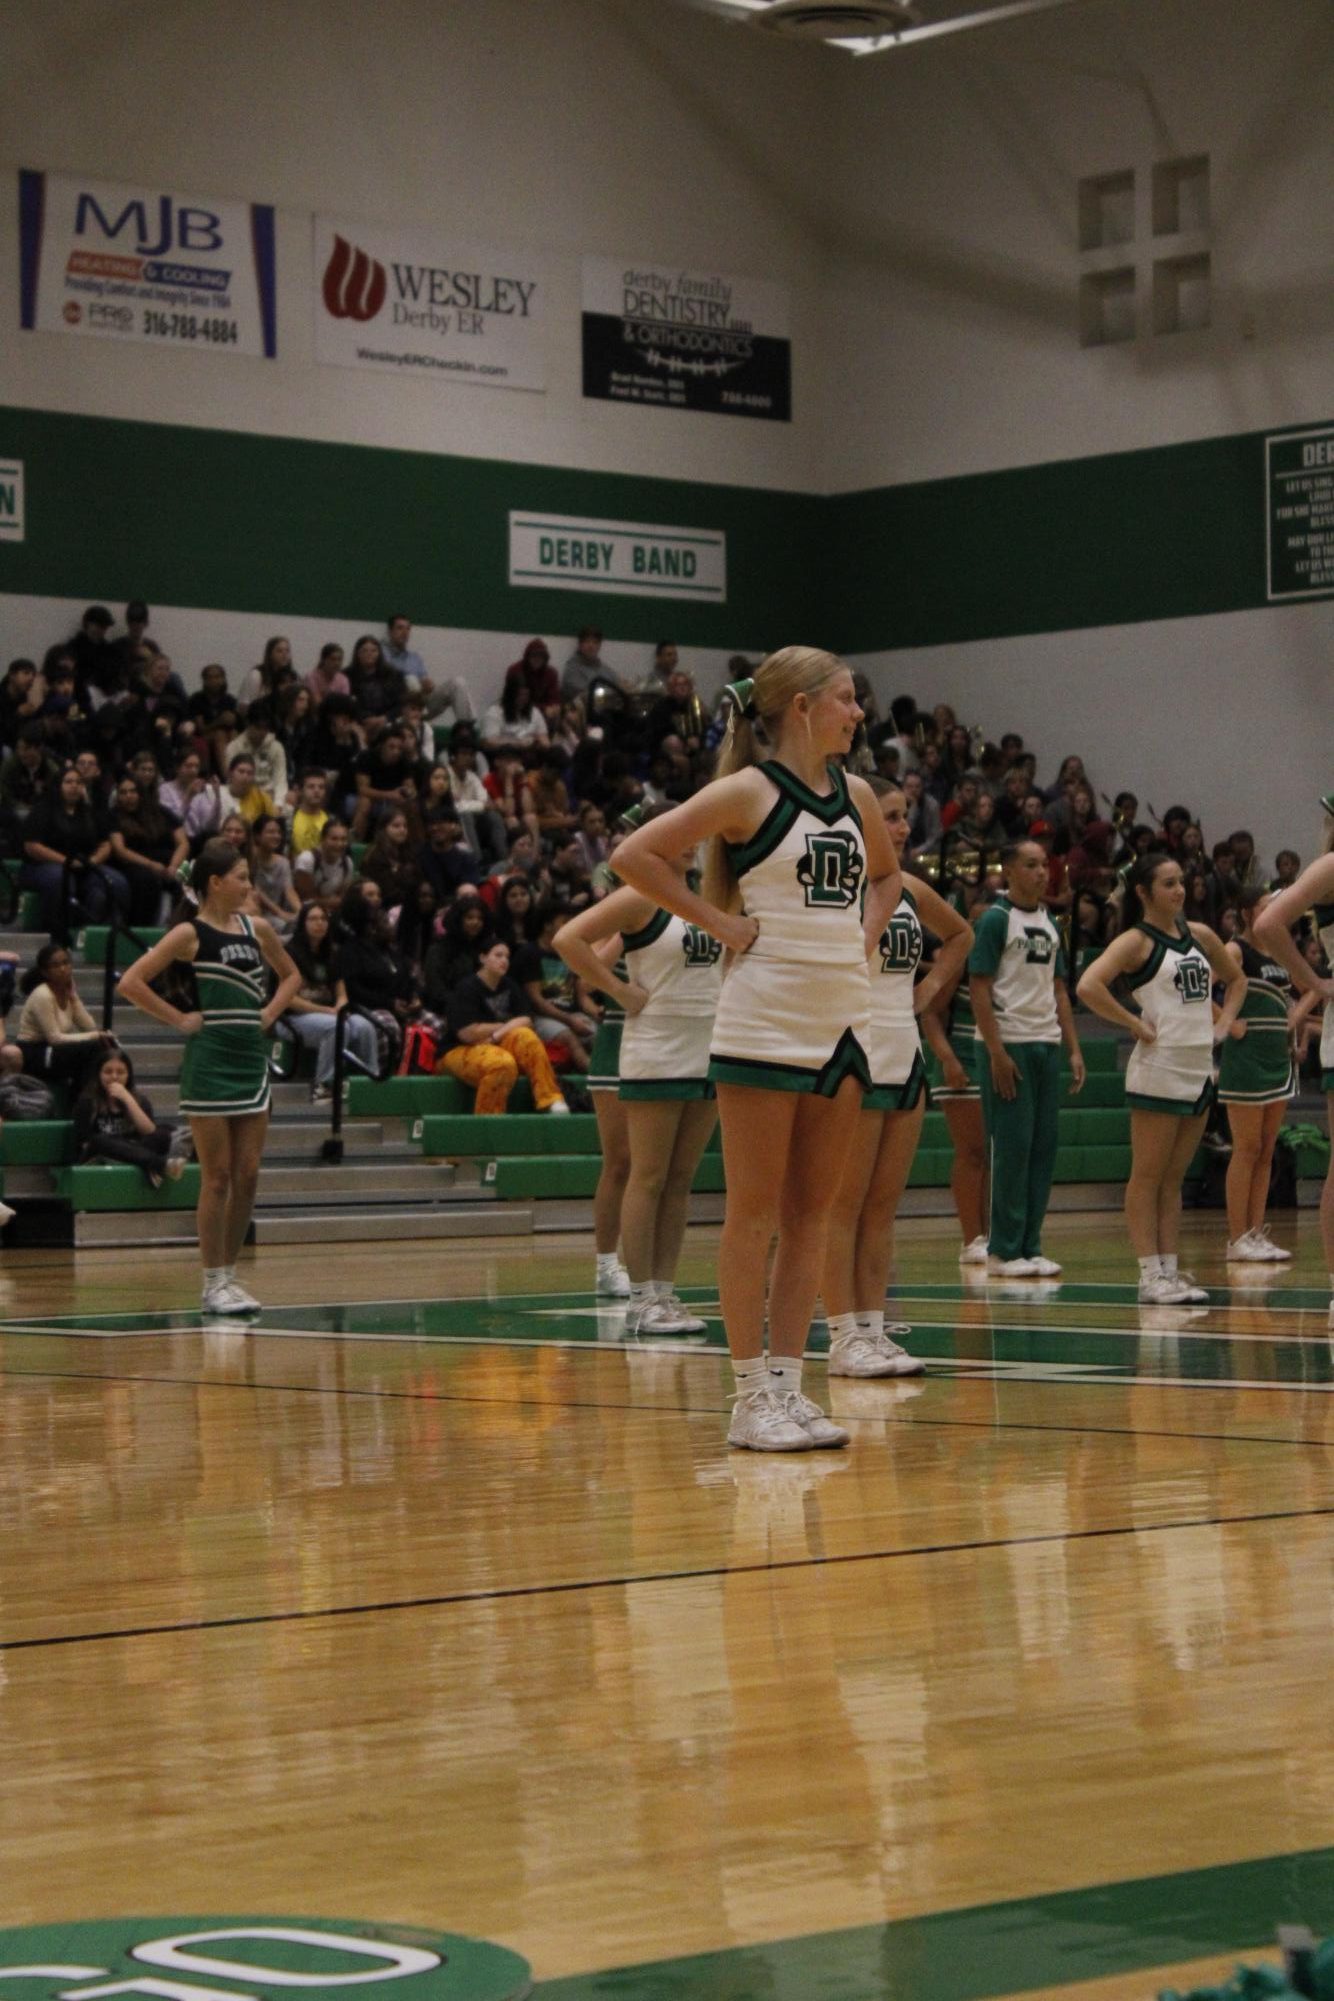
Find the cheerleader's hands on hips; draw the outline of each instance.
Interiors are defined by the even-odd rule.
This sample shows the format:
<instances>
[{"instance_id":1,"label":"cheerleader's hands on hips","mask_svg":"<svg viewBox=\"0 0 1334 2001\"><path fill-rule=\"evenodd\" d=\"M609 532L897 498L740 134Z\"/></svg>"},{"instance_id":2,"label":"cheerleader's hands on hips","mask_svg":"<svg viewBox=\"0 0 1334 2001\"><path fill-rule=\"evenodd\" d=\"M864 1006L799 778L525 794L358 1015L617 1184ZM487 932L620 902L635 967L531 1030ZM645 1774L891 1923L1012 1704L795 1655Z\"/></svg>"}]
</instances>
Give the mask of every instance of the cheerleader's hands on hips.
<instances>
[{"instance_id":1,"label":"cheerleader's hands on hips","mask_svg":"<svg viewBox=\"0 0 1334 2001\"><path fill-rule=\"evenodd\" d=\"M1155 1028L1149 1023L1141 1018L1135 1018L1131 1025L1131 1032L1135 1040L1145 1046L1152 1046L1157 1040Z\"/></svg>"},{"instance_id":2,"label":"cheerleader's hands on hips","mask_svg":"<svg viewBox=\"0 0 1334 2001\"><path fill-rule=\"evenodd\" d=\"M710 928L727 951L738 957L749 951L759 934L758 921L752 916L741 913L721 913L713 920Z\"/></svg>"},{"instance_id":3,"label":"cheerleader's hands on hips","mask_svg":"<svg viewBox=\"0 0 1334 2001\"><path fill-rule=\"evenodd\" d=\"M187 1037L192 1037L201 1032L204 1024L202 1013L196 1010L180 1014L178 1025L180 1032Z\"/></svg>"}]
</instances>

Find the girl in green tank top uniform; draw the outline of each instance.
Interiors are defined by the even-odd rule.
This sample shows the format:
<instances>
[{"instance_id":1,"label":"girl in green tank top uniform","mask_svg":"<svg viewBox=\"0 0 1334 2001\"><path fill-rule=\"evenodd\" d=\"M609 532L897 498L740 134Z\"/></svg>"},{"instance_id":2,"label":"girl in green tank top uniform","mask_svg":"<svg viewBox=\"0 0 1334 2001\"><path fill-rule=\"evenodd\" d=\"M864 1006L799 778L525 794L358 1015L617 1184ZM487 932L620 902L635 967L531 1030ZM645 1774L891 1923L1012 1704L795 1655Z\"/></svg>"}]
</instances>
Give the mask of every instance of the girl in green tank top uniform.
<instances>
[{"instance_id":1,"label":"girl in green tank top uniform","mask_svg":"<svg viewBox=\"0 0 1334 2001\"><path fill-rule=\"evenodd\" d=\"M172 927L161 941L125 971L120 992L148 1015L188 1036L181 1072L181 1109L190 1122L201 1173L198 1230L203 1270L203 1312L229 1316L259 1311L258 1302L235 1282L234 1265L248 1230L269 1115L268 1040L275 1022L299 991L301 975L267 921L242 914L251 889L247 861L228 841L210 840L194 866L190 891L198 914ZM193 1006L179 1007L152 988L175 968L178 993L187 967L194 987ZM277 991L268 998L270 968L277 977Z\"/></svg>"},{"instance_id":2,"label":"girl in green tank top uniform","mask_svg":"<svg viewBox=\"0 0 1334 2001\"><path fill-rule=\"evenodd\" d=\"M944 1114L952 1145L951 1190L963 1237L959 1264L985 1267L988 1257L989 1159L977 1072L976 1026L966 965L952 991L947 980L941 1001L920 1016L921 1036L940 1066L941 1081L932 1094ZM933 954L939 950L939 940L933 940Z\"/></svg>"},{"instance_id":3,"label":"girl in green tank top uniform","mask_svg":"<svg viewBox=\"0 0 1334 2001\"><path fill-rule=\"evenodd\" d=\"M1273 1154L1289 1097L1294 1088L1289 977L1277 959L1257 946L1253 926L1271 900L1267 891L1252 888L1241 893L1241 937L1224 947L1246 975L1246 991L1239 1015L1220 1051L1219 1096L1227 1109L1233 1144L1226 1180L1229 1228L1228 1261L1253 1263L1288 1262L1292 1254L1271 1241L1265 1218Z\"/></svg>"}]
</instances>

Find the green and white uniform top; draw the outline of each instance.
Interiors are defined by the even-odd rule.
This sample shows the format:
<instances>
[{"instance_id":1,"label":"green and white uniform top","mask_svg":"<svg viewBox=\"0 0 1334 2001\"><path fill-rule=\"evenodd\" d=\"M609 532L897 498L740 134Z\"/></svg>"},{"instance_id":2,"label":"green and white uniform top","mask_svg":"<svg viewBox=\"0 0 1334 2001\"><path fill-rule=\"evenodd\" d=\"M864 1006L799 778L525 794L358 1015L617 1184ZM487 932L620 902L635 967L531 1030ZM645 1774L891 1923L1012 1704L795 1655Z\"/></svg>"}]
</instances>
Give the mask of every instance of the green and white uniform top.
<instances>
[{"instance_id":1,"label":"green and white uniform top","mask_svg":"<svg viewBox=\"0 0 1334 2001\"><path fill-rule=\"evenodd\" d=\"M1285 968L1242 938L1237 941L1247 982L1247 989L1238 1018L1248 1023L1248 1036L1258 1031L1289 1033L1288 1019L1290 979Z\"/></svg>"},{"instance_id":2,"label":"green and white uniform top","mask_svg":"<svg viewBox=\"0 0 1334 2001\"><path fill-rule=\"evenodd\" d=\"M241 916L239 932L224 931L197 917L193 920L199 943L192 966L203 1027L187 1044L181 1072L180 1111L187 1116L235 1116L268 1110L270 1099L267 1041L260 1015L268 1000L269 971L251 919Z\"/></svg>"},{"instance_id":3,"label":"green and white uniform top","mask_svg":"<svg viewBox=\"0 0 1334 2001\"><path fill-rule=\"evenodd\" d=\"M1323 1011L1319 1052L1323 1086L1326 1091L1334 1090L1334 1003L1327 1003ZM1314 913L1319 938L1329 964L1334 967L1334 904L1317 906Z\"/></svg>"},{"instance_id":4,"label":"green and white uniform top","mask_svg":"<svg viewBox=\"0 0 1334 2001\"><path fill-rule=\"evenodd\" d=\"M1056 926L1044 907L1023 911L1002 895L978 919L968 965L969 974L992 978L992 1003L1003 1044L1060 1042L1061 1032L1055 997L1055 982L1066 975L1065 953Z\"/></svg>"},{"instance_id":5,"label":"green and white uniform top","mask_svg":"<svg viewBox=\"0 0 1334 2001\"><path fill-rule=\"evenodd\" d=\"M708 932L664 910L659 910L641 930L622 934L627 979L645 989L650 999L638 1014L626 1017L625 1033L655 1015L715 1016L721 987L721 943Z\"/></svg>"},{"instance_id":6,"label":"green and white uniform top","mask_svg":"<svg viewBox=\"0 0 1334 2001\"><path fill-rule=\"evenodd\" d=\"M915 977L924 955L924 936L913 897L906 887L870 959L871 1011L867 1055L873 1089L904 1085L921 1064L921 1043L914 1007Z\"/></svg>"},{"instance_id":7,"label":"green and white uniform top","mask_svg":"<svg viewBox=\"0 0 1334 2001\"><path fill-rule=\"evenodd\" d=\"M746 958L828 965L866 963L861 917L868 861L860 814L851 799L843 769L830 765L831 790L824 797L813 792L782 765L771 761L759 766L779 794L759 829L745 844L729 845L729 855L740 885L744 913L758 920L759 933Z\"/></svg>"},{"instance_id":8,"label":"green and white uniform top","mask_svg":"<svg viewBox=\"0 0 1334 2001\"><path fill-rule=\"evenodd\" d=\"M1125 985L1132 993L1144 1019L1155 1031L1155 1040L1148 1050L1159 1058L1180 1054L1205 1059L1206 1070L1211 1064L1213 1044L1212 988L1213 977L1211 965L1183 922L1175 938L1143 922L1135 928L1150 941L1151 950L1142 968L1126 977Z\"/></svg>"},{"instance_id":9,"label":"green and white uniform top","mask_svg":"<svg viewBox=\"0 0 1334 2001\"><path fill-rule=\"evenodd\" d=\"M625 1016L620 1049L620 1096L626 1100L706 1098L714 1094L708 1078L711 1039L722 986L721 943L708 932L660 909L640 931L622 934L628 977L647 991L649 1000L638 1013Z\"/></svg>"}]
</instances>

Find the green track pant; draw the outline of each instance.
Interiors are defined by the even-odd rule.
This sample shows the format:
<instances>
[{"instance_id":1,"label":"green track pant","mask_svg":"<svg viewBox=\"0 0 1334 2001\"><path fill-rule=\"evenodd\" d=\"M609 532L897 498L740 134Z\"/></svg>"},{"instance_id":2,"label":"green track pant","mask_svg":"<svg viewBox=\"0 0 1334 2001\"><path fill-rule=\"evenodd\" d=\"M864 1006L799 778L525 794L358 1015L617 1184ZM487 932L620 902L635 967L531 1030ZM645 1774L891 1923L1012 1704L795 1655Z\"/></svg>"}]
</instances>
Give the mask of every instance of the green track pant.
<instances>
[{"instance_id":1,"label":"green track pant","mask_svg":"<svg viewBox=\"0 0 1334 2001\"><path fill-rule=\"evenodd\" d=\"M991 1183L989 1254L1002 1260L1037 1256L1055 1167L1063 1057L1060 1043L1017 1043L1004 1045L1020 1071L1014 1099L1003 1100L994 1089L986 1047L978 1045L977 1063L990 1159Z\"/></svg>"}]
</instances>

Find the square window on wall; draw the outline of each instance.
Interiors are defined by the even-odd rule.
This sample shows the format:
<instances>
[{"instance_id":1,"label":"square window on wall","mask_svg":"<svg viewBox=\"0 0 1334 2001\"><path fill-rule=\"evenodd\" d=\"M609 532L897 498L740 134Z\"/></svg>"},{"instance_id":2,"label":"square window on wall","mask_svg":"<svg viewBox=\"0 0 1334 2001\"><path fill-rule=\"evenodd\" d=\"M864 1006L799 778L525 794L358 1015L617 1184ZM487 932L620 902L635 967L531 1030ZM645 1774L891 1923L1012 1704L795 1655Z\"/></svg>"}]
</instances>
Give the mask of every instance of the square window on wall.
<instances>
[{"instance_id":1,"label":"square window on wall","mask_svg":"<svg viewBox=\"0 0 1334 2001\"><path fill-rule=\"evenodd\" d=\"M1090 347L1134 340L1136 333L1136 275L1133 265L1106 271L1085 273L1079 281L1079 323L1080 345Z\"/></svg>"},{"instance_id":2,"label":"square window on wall","mask_svg":"<svg viewBox=\"0 0 1334 2001\"><path fill-rule=\"evenodd\" d=\"M1196 255L1155 261L1153 269L1153 327L1156 335L1205 329L1210 326L1212 314L1211 262L1207 252Z\"/></svg>"},{"instance_id":3,"label":"square window on wall","mask_svg":"<svg viewBox=\"0 0 1334 2001\"><path fill-rule=\"evenodd\" d=\"M1086 252L1132 242L1135 234L1135 176L1133 168L1084 179L1078 183L1078 233L1080 251Z\"/></svg>"},{"instance_id":4,"label":"square window on wall","mask_svg":"<svg viewBox=\"0 0 1334 2001\"><path fill-rule=\"evenodd\" d=\"M1210 164L1208 156L1203 154L1159 163L1152 169L1152 227L1155 236L1201 233L1210 229Z\"/></svg>"}]
</instances>

